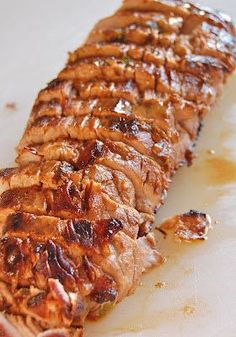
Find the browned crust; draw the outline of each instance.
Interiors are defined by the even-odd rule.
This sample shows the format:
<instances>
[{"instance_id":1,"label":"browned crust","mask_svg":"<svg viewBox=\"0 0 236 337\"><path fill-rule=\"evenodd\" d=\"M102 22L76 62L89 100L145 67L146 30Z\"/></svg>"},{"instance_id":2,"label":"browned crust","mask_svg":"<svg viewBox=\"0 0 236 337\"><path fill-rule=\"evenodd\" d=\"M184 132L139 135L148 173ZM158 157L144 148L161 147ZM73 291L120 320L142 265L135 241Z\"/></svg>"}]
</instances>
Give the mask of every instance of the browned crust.
<instances>
[{"instance_id":1,"label":"browned crust","mask_svg":"<svg viewBox=\"0 0 236 337\"><path fill-rule=\"evenodd\" d=\"M6 316L0 318L0 330L8 337L24 335L43 337L77 337L82 334L81 325L87 317L96 318L134 291L143 272L152 267L163 263L163 259L157 251L152 229L155 211L163 202L172 176L178 167L186 163L191 163L192 150L201 128L203 118L213 105L229 75L234 71L236 63L236 42L234 26L225 14L182 1L125 0L122 6L114 15L99 22L91 32L85 44L69 55L67 65L45 89L41 90L35 102L28 124L17 151L19 167L0 171L0 227L1 231L0 250L0 308ZM205 217L186 214L173 219L181 222L181 228L176 228L176 235L182 239L202 238L206 233L200 223ZM187 217L190 226L184 224Z\"/></svg>"}]
</instances>

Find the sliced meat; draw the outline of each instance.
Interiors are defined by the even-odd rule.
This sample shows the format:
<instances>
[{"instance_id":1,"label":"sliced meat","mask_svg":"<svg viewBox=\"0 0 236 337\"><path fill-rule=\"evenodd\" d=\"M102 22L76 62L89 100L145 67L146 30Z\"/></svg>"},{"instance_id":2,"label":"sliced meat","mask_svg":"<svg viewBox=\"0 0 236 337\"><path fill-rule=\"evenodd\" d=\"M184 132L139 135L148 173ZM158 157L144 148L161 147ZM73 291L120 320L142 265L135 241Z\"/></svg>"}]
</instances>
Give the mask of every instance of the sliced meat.
<instances>
[{"instance_id":1,"label":"sliced meat","mask_svg":"<svg viewBox=\"0 0 236 337\"><path fill-rule=\"evenodd\" d=\"M126 116L119 117L111 115L103 118L93 117L88 116L75 118L71 116L58 118L56 117L44 117L40 118L33 123L30 128L26 130L25 134L19 146L19 151L26 146L41 144L47 142L56 141L61 138L66 138L68 137L80 141L84 140L105 139L109 139L113 141L122 141L136 149L140 153L156 159L160 164L165 165L166 161L165 160L167 154L171 152L172 144L178 140L178 134L175 129L170 129L164 130L158 127L153 126L149 123L138 120L139 119Z\"/></svg>"},{"instance_id":2,"label":"sliced meat","mask_svg":"<svg viewBox=\"0 0 236 337\"><path fill-rule=\"evenodd\" d=\"M102 165L118 172L122 172L133 184L135 191L136 208L140 211L149 213L157 205L162 201L162 197L168 186L168 177L162 175L160 166L152 159L142 155L133 148L121 142L101 141L79 143L79 142L71 140L63 140L32 147L27 147L22 150L18 158L18 162L24 165L29 162L40 162L42 159L47 160L59 160L68 162L78 169L83 169L96 163L100 163Z\"/></svg>"},{"instance_id":3,"label":"sliced meat","mask_svg":"<svg viewBox=\"0 0 236 337\"><path fill-rule=\"evenodd\" d=\"M211 219L209 215L194 210L190 210L189 212L179 215L173 217L164 221L160 226L161 230L168 231L174 231L174 236L177 241L181 241L190 242L201 240L206 240L207 238L208 231L211 226Z\"/></svg>"},{"instance_id":4,"label":"sliced meat","mask_svg":"<svg viewBox=\"0 0 236 337\"><path fill-rule=\"evenodd\" d=\"M39 94L33 107L27 127L17 150L17 167L0 170L0 311L4 313L0 318L0 334L9 337L81 337L83 324L86 318L97 319L125 297L133 292L139 283L143 272L165 261L157 250L153 231L154 215L164 201L172 177L177 169L185 163L191 164L193 148L201 129L203 118L213 105L225 82L236 66L236 36L233 24L225 14L197 5L180 0L125 0L122 7L112 16L101 21L95 26L84 45L70 54L66 67ZM180 241L205 240L210 223L206 215L195 211L191 211L165 222L165 227L171 227Z\"/></svg>"}]
</instances>

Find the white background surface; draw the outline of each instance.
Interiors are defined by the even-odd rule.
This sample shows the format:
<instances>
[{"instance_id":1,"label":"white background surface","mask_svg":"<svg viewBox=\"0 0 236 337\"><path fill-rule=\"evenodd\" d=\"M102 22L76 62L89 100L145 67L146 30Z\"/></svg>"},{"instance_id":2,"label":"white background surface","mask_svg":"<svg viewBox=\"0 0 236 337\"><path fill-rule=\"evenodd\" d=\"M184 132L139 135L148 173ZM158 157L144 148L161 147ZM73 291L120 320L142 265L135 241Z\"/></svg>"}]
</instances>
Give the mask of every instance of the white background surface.
<instances>
[{"instance_id":1,"label":"white background surface","mask_svg":"<svg viewBox=\"0 0 236 337\"><path fill-rule=\"evenodd\" d=\"M198 157L191 168L182 168L175 178L165 206L158 215L158 222L164 217L194 208L206 211L217 221L210 233L208 242L193 245L183 244L174 244L170 239L160 242L160 247L168 258L167 264L161 268L153 271L145 276L137 292L115 308L111 314L101 321L88 325L86 337L225 337L236 337L236 221L235 217L236 195L236 173L232 170L234 163L222 169L230 171L226 180L218 183L212 178L219 173L219 167L207 163L212 157L206 150L213 149L217 151L213 157L222 161L236 159L236 80L234 76L229 82L223 96L212 113L207 118L197 149ZM4 167L14 164L14 149L22 133L34 99L38 91L55 76L65 63L67 52L76 48L82 41L97 20L113 12L120 5L120 0L43 0L39 1L27 0L0 0L0 166ZM205 0L205 4L223 9L236 19L236 0ZM6 102L16 102L17 111L8 111L5 107ZM153 286L159 281L167 283L163 289L157 289ZM186 305L190 312L184 312Z\"/></svg>"}]
</instances>

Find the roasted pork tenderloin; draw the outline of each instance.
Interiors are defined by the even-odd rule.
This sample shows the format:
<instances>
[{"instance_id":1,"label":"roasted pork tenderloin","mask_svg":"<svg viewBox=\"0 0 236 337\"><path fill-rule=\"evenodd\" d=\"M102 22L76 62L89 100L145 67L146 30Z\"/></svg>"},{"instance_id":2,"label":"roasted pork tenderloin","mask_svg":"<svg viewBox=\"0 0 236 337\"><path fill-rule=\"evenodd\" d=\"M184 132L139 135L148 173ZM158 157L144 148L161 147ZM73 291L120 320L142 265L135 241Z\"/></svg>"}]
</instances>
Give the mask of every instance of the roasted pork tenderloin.
<instances>
[{"instance_id":1,"label":"roasted pork tenderloin","mask_svg":"<svg viewBox=\"0 0 236 337\"><path fill-rule=\"evenodd\" d=\"M53 81L38 94L24 134L17 149L18 167L0 170L0 311L0 334L7 337L82 337L82 327L85 319L98 319L126 296L132 293L139 283L142 273L164 262L155 242L153 227L157 210L163 204L172 176L181 165L191 164L193 148L200 131L205 114L211 109L228 77L236 68L236 40L234 26L227 15L180 0L125 0L122 7L112 16L100 21L91 32L84 45L69 55L68 63Z\"/></svg>"}]
</instances>

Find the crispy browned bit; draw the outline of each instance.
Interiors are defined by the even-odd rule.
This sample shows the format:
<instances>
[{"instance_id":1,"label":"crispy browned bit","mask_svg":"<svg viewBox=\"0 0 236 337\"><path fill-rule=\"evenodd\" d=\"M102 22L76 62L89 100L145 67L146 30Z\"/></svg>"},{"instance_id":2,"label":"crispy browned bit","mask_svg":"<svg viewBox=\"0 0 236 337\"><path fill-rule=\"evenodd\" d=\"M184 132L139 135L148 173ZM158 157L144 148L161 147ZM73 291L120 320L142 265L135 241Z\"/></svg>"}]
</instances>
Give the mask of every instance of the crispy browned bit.
<instances>
[{"instance_id":1,"label":"crispy browned bit","mask_svg":"<svg viewBox=\"0 0 236 337\"><path fill-rule=\"evenodd\" d=\"M1 170L0 171L0 177L4 177L2 178L6 177L11 173L15 171L15 169L13 168L9 168Z\"/></svg>"},{"instance_id":2,"label":"crispy browned bit","mask_svg":"<svg viewBox=\"0 0 236 337\"><path fill-rule=\"evenodd\" d=\"M216 151L212 149L208 149L210 150L207 150L207 153L211 155L215 155Z\"/></svg>"},{"instance_id":3,"label":"crispy browned bit","mask_svg":"<svg viewBox=\"0 0 236 337\"><path fill-rule=\"evenodd\" d=\"M151 222L148 222L144 223L140 226L138 234L138 237L141 237L146 236L153 231L153 223Z\"/></svg>"},{"instance_id":4,"label":"crispy browned bit","mask_svg":"<svg viewBox=\"0 0 236 337\"><path fill-rule=\"evenodd\" d=\"M37 332L37 337L81 337L82 331L81 326L87 317L98 318L109 310L126 296L132 293L140 281L143 272L164 262L164 258L158 253L153 231L154 215L164 202L171 178L179 167L192 162L194 145L202 127L203 118L214 104L223 84L236 67L236 43L234 26L225 15L183 1L125 0L121 9L114 15L99 22L92 31L85 44L70 55L67 65L45 89L41 90L33 107L29 122L17 150L19 167L0 171L0 308L6 318L0 316L0 330L8 337L18 337L16 329L30 332L31 337ZM208 215L195 211L191 211L171 218L158 229L165 238L169 229L173 229L176 240L193 241L206 239L210 221ZM161 289L165 283L159 282L155 286Z\"/></svg>"},{"instance_id":5,"label":"crispy browned bit","mask_svg":"<svg viewBox=\"0 0 236 337\"><path fill-rule=\"evenodd\" d=\"M72 184L72 182L67 182L61 186L55 191L53 191L53 200L48 199L48 211L49 209L49 205L52 211L56 211L65 210L73 212L78 214L81 210L82 206L82 201L81 194L77 187Z\"/></svg>"},{"instance_id":6,"label":"crispy browned bit","mask_svg":"<svg viewBox=\"0 0 236 337\"><path fill-rule=\"evenodd\" d=\"M112 130L118 130L129 135L136 135L139 131L138 125L135 119L126 120L125 118L111 118L110 120L111 126L110 126Z\"/></svg>"},{"instance_id":7,"label":"crispy browned bit","mask_svg":"<svg viewBox=\"0 0 236 337\"><path fill-rule=\"evenodd\" d=\"M89 165L93 165L96 160L103 155L104 151L104 145L103 143L96 140L94 142L90 142L78 158L78 161L76 165L77 167L77 169L81 169L85 168Z\"/></svg>"},{"instance_id":8,"label":"crispy browned bit","mask_svg":"<svg viewBox=\"0 0 236 337\"><path fill-rule=\"evenodd\" d=\"M96 286L90 295L92 300L100 304L107 302L114 302L117 296L117 290L115 287L114 281L108 276L103 276L97 280Z\"/></svg>"},{"instance_id":9,"label":"crispy browned bit","mask_svg":"<svg viewBox=\"0 0 236 337\"><path fill-rule=\"evenodd\" d=\"M10 214L7 219L6 224L6 230L11 230L16 231L20 229L23 224L24 220L23 215L22 213L17 213L13 214Z\"/></svg>"},{"instance_id":10,"label":"crispy browned bit","mask_svg":"<svg viewBox=\"0 0 236 337\"><path fill-rule=\"evenodd\" d=\"M7 273L11 273L13 274L17 273L19 266L23 264L24 260L24 256L21 245L21 239L9 238L6 237L1 241L4 242L4 268Z\"/></svg>"},{"instance_id":11,"label":"crispy browned bit","mask_svg":"<svg viewBox=\"0 0 236 337\"><path fill-rule=\"evenodd\" d=\"M185 155L186 161L188 166L191 166L194 158L195 156L192 151L193 150L187 150Z\"/></svg>"},{"instance_id":12,"label":"crispy browned bit","mask_svg":"<svg viewBox=\"0 0 236 337\"><path fill-rule=\"evenodd\" d=\"M8 102L5 104L5 108L10 111L16 111L17 110L17 106L15 102Z\"/></svg>"},{"instance_id":13,"label":"crispy browned bit","mask_svg":"<svg viewBox=\"0 0 236 337\"><path fill-rule=\"evenodd\" d=\"M160 289L165 287L166 285L166 283L164 282L158 282L155 284L155 288L156 288Z\"/></svg>"},{"instance_id":14,"label":"crispy browned bit","mask_svg":"<svg viewBox=\"0 0 236 337\"><path fill-rule=\"evenodd\" d=\"M94 242L94 238L93 227L92 223L86 220L80 220L76 221L70 220L65 230L65 236L66 240L79 243L81 245L88 248L93 246Z\"/></svg>"},{"instance_id":15,"label":"crispy browned bit","mask_svg":"<svg viewBox=\"0 0 236 337\"><path fill-rule=\"evenodd\" d=\"M188 305L187 305L182 308L182 312L186 315L194 315L192 314L196 313L196 308L192 306Z\"/></svg>"},{"instance_id":16,"label":"crispy browned bit","mask_svg":"<svg viewBox=\"0 0 236 337\"><path fill-rule=\"evenodd\" d=\"M102 220L98 222L95 226L95 231L96 235L95 240L97 243L101 244L104 242L109 242L114 236L116 234L123 229L123 225L120 220L114 219L109 219L107 220Z\"/></svg>"},{"instance_id":17,"label":"crispy browned bit","mask_svg":"<svg viewBox=\"0 0 236 337\"><path fill-rule=\"evenodd\" d=\"M167 231L174 231L174 235L176 240L190 242L198 240L206 240L207 238L208 231L211 226L211 219L209 215L194 210L190 210L190 211L184 214L178 215L166 220L161 224L160 229Z\"/></svg>"}]
</instances>

